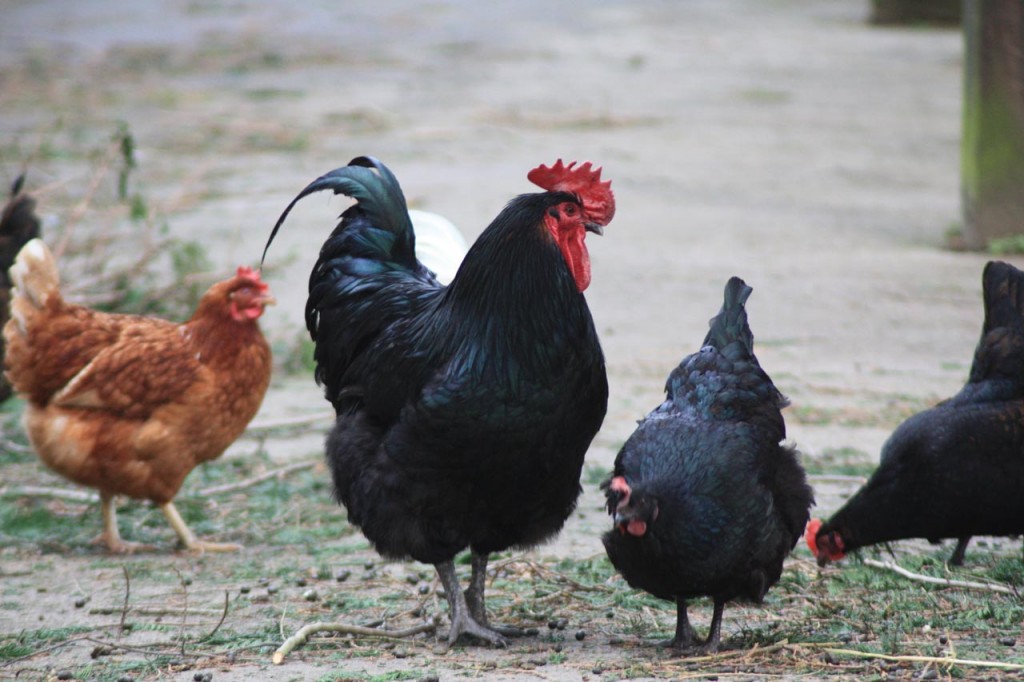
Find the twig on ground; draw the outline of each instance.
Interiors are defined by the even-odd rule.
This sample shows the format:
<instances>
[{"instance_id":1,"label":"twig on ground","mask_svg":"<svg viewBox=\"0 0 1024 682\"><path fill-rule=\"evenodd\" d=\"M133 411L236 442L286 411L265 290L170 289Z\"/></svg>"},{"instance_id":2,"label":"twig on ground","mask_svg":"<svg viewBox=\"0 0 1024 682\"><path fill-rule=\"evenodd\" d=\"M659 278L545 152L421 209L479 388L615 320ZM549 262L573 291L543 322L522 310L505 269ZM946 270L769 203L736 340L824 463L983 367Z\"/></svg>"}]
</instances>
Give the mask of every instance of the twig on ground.
<instances>
[{"instance_id":1,"label":"twig on ground","mask_svg":"<svg viewBox=\"0 0 1024 682\"><path fill-rule=\"evenodd\" d=\"M0 496L51 497L80 502L97 503L100 497L94 493L78 490L54 487L30 485L26 486L13 486L0 488Z\"/></svg>"},{"instance_id":2,"label":"twig on ground","mask_svg":"<svg viewBox=\"0 0 1024 682\"><path fill-rule=\"evenodd\" d=\"M980 667L995 668L1005 670L1024 670L1024 664L957 658L953 656L938 657L911 655L892 655L848 649L841 649L827 648L823 650L833 655L875 659L897 662L933 663L947 667L957 665L973 667Z\"/></svg>"},{"instance_id":3,"label":"twig on ground","mask_svg":"<svg viewBox=\"0 0 1024 682\"><path fill-rule=\"evenodd\" d=\"M418 634L436 631L437 623L433 621L404 629L390 631L338 623L317 622L304 626L282 643L272 656L272 663L276 665L281 664L290 652L307 641L311 635L322 632L328 632L395 639L407 638Z\"/></svg>"},{"instance_id":4,"label":"twig on ground","mask_svg":"<svg viewBox=\"0 0 1024 682\"><path fill-rule=\"evenodd\" d=\"M317 464L317 461L297 463L269 471L254 477L233 483L214 486L197 491L196 495L203 497L216 495L239 490L254 486L264 481L277 477L283 477L292 473L313 467Z\"/></svg>"},{"instance_id":5,"label":"twig on ground","mask_svg":"<svg viewBox=\"0 0 1024 682\"><path fill-rule=\"evenodd\" d=\"M130 591L130 579L128 570L126 565L122 565L122 568L125 580L125 588L123 604L121 611L118 632L118 638L123 635L129 601Z\"/></svg>"},{"instance_id":6,"label":"twig on ground","mask_svg":"<svg viewBox=\"0 0 1024 682\"><path fill-rule=\"evenodd\" d=\"M229 591L225 590L224 597L224 605L221 617L217 624L212 631L197 641L199 643L209 640L214 636L223 624L225 622L229 607Z\"/></svg>"},{"instance_id":7,"label":"twig on ground","mask_svg":"<svg viewBox=\"0 0 1024 682\"><path fill-rule=\"evenodd\" d=\"M880 561L864 557L863 563L872 567L891 571L909 579L923 583L968 589L976 589L1019 596L1017 591L1005 585L981 582L955 580L924 575L912 572L894 563Z\"/></svg>"}]
</instances>

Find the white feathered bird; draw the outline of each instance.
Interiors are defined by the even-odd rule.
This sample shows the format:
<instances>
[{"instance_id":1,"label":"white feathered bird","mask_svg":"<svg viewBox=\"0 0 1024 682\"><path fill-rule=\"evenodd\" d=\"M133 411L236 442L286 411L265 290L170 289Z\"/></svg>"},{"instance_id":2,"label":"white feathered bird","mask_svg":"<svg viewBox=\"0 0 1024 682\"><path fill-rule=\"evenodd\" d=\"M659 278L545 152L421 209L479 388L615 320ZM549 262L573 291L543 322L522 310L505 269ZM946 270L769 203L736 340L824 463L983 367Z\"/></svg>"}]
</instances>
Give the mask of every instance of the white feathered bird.
<instances>
[{"instance_id":1,"label":"white feathered bird","mask_svg":"<svg viewBox=\"0 0 1024 682\"><path fill-rule=\"evenodd\" d=\"M415 253L418 259L435 274L441 283L447 285L454 277L468 249L468 245L464 237L453 223L444 217L434 213L414 209L409 211L415 233L416 243Z\"/></svg>"}]
</instances>

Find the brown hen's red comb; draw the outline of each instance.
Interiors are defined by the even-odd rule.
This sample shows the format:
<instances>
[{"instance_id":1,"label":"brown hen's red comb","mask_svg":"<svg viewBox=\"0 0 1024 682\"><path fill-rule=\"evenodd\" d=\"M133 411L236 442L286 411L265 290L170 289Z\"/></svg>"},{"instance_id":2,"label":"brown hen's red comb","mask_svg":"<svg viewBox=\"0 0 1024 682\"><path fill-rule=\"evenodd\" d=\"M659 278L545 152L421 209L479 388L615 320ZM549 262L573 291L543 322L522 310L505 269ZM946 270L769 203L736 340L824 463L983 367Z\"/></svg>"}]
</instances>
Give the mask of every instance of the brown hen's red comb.
<instances>
[{"instance_id":1,"label":"brown hen's red comb","mask_svg":"<svg viewBox=\"0 0 1024 682\"><path fill-rule=\"evenodd\" d=\"M594 169L589 161L577 167L575 161L565 166L560 158L552 167L542 165L528 172L528 180L547 191L572 193L579 197L588 219L602 226L607 225L615 214L615 199L610 187L611 181L600 182L601 168Z\"/></svg>"},{"instance_id":2,"label":"brown hen's red comb","mask_svg":"<svg viewBox=\"0 0 1024 682\"><path fill-rule=\"evenodd\" d=\"M241 279L247 280L251 282L261 290L265 290L269 288L269 285L261 281L260 272L253 268L246 266L238 266L236 276Z\"/></svg>"}]
</instances>

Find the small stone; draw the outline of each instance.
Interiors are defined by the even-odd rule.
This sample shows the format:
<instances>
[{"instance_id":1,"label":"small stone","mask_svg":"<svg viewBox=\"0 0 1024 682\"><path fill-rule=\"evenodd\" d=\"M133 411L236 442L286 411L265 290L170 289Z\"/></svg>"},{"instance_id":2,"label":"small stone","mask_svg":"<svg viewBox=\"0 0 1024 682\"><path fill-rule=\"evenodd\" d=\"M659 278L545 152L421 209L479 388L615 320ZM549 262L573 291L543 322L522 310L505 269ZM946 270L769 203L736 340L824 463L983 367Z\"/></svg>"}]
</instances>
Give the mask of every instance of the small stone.
<instances>
[{"instance_id":1,"label":"small stone","mask_svg":"<svg viewBox=\"0 0 1024 682\"><path fill-rule=\"evenodd\" d=\"M918 679L925 680L933 680L938 678L938 671L933 667L929 667L921 672Z\"/></svg>"},{"instance_id":2,"label":"small stone","mask_svg":"<svg viewBox=\"0 0 1024 682\"><path fill-rule=\"evenodd\" d=\"M622 644L622 639L618 637L613 636L609 638L608 643L610 646L614 646Z\"/></svg>"},{"instance_id":3,"label":"small stone","mask_svg":"<svg viewBox=\"0 0 1024 682\"><path fill-rule=\"evenodd\" d=\"M535 636L539 635L539 629L535 627L530 627L525 630L524 633L525 636Z\"/></svg>"},{"instance_id":4,"label":"small stone","mask_svg":"<svg viewBox=\"0 0 1024 682\"><path fill-rule=\"evenodd\" d=\"M575 633L575 637L577 641L583 641L586 637L586 633L584 630L580 630Z\"/></svg>"},{"instance_id":5,"label":"small stone","mask_svg":"<svg viewBox=\"0 0 1024 682\"><path fill-rule=\"evenodd\" d=\"M941 645L944 645L948 643L948 636L944 634L943 634L939 636L938 640Z\"/></svg>"},{"instance_id":6,"label":"small stone","mask_svg":"<svg viewBox=\"0 0 1024 682\"><path fill-rule=\"evenodd\" d=\"M420 580L418 575L414 574L408 574L405 579L408 584L412 585L416 585Z\"/></svg>"},{"instance_id":7,"label":"small stone","mask_svg":"<svg viewBox=\"0 0 1024 682\"><path fill-rule=\"evenodd\" d=\"M373 560L369 560L364 563L364 569L368 571L374 568L375 564Z\"/></svg>"},{"instance_id":8,"label":"small stone","mask_svg":"<svg viewBox=\"0 0 1024 682\"><path fill-rule=\"evenodd\" d=\"M260 586L264 587L270 584L271 583L271 579L267 577L263 577L258 580L257 584Z\"/></svg>"},{"instance_id":9,"label":"small stone","mask_svg":"<svg viewBox=\"0 0 1024 682\"><path fill-rule=\"evenodd\" d=\"M73 675L70 671L62 670L57 673L56 676L58 680L73 680Z\"/></svg>"},{"instance_id":10,"label":"small stone","mask_svg":"<svg viewBox=\"0 0 1024 682\"><path fill-rule=\"evenodd\" d=\"M132 676L128 675L123 675L117 678L117 682L134 682L134 678Z\"/></svg>"},{"instance_id":11,"label":"small stone","mask_svg":"<svg viewBox=\"0 0 1024 682\"><path fill-rule=\"evenodd\" d=\"M80 608L84 607L86 603L90 600L86 597L82 597L75 600L74 604L75 608Z\"/></svg>"},{"instance_id":12,"label":"small stone","mask_svg":"<svg viewBox=\"0 0 1024 682\"><path fill-rule=\"evenodd\" d=\"M240 593L242 594L246 594L250 593L251 589L252 588L246 585L244 585L239 588Z\"/></svg>"},{"instance_id":13,"label":"small stone","mask_svg":"<svg viewBox=\"0 0 1024 682\"><path fill-rule=\"evenodd\" d=\"M271 595L273 595L279 592L279 587L275 585L271 584L266 587L267 593Z\"/></svg>"},{"instance_id":14,"label":"small stone","mask_svg":"<svg viewBox=\"0 0 1024 682\"><path fill-rule=\"evenodd\" d=\"M307 589L302 594L302 598L306 601L310 602L314 602L318 600L319 596L316 590L312 589Z\"/></svg>"},{"instance_id":15,"label":"small stone","mask_svg":"<svg viewBox=\"0 0 1024 682\"><path fill-rule=\"evenodd\" d=\"M548 628L552 630L556 630L558 621L554 619L553 619L548 622Z\"/></svg>"},{"instance_id":16,"label":"small stone","mask_svg":"<svg viewBox=\"0 0 1024 682\"><path fill-rule=\"evenodd\" d=\"M295 585L298 587L305 587L307 584L305 577L299 577L295 579Z\"/></svg>"},{"instance_id":17,"label":"small stone","mask_svg":"<svg viewBox=\"0 0 1024 682\"><path fill-rule=\"evenodd\" d=\"M562 643L558 643L554 645L553 649L556 653L560 653L563 649Z\"/></svg>"},{"instance_id":18,"label":"small stone","mask_svg":"<svg viewBox=\"0 0 1024 682\"><path fill-rule=\"evenodd\" d=\"M419 585L417 592L421 595L427 595L430 591L430 586L425 583Z\"/></svg>"},{"instance_id":19,"label":"small stone","mask_svg":"<svg viewBox=\"0 0 1024 682\"><path fill-rule=\"evenodd\" d=\"M408 650L402 647L399 647L394 650L393 654L395 658L402 659L406 659L409 655Z\"/></svg>"},{"instance_id":20,"label":"small stone","mask_svg":"<svg viewBox=\"0 0 1024 682\"><path fill-rule=\"evenodd\" d=\"M347 569L342 569L337 571L335 575L335 580L338 582L343 582L347 580L351 575L351 571Z\"/></svg>"},{"instance_id":21,"label":"small stone","mask_svg":"<svg viewBox=\"0 0 1024 682\"><path fill-rule=\"evenodd\" d=\"M614 612L610 611L608 611L605 615L606 619L612 620L615 616Z\"/></svg>"},{"instance_id":22,"label":"small stone","mask_svg":"<svg viewBox=\"0 0 1024 682\"><path fill-rule=\"evenodd\" d=\"M1011 647L1015 646L1016 642L1016 637L1003 637L999 639L999 643L1005 646Z\"/></svg>"},{"instance_id":23,"label":"small stone","mask_svg":"<svg viewBox=\"0 0 1024 682\"><path fill-rule=\"evenodd\" d=\"M547 662L546 658L542 657L534 657L529 659L529 663L537 667L546 666Z\"/></svg>"},{"instance_id":24,"label":"small stone","mask_svg":"<svg viewBox=\"0 0 1024 682\"><path fill-rule=\"evenodd\" d=\"M418 679L418 682L440 682L439 676L431 674Z\"/></svg>"},{"instance_id":25,"label":"small stone","mask_svg":"<svg viewBox=\"0 0 1024 682\"><path fill-rule=\"evenodd\" d=\"M91 658L95 659L100 657L112 655L113 649L111 647L104 645L96 645L90 653Z\"/></svg>"},{"instance_id":26,"label":"small stone","mask_svg":"<svg viewBox=\"0 0 1024 682\"><path fill-rule=\"evenodd\" d=\"M837 634L837 639L841 642L846 643L850 643L853 639L853 633L846 631Z\"/></svg>"},{"instance_id":27,"label":"small stone","mask_svg":"<svg viewBox=\"0 0 1024 682\"><path fill-rule=\"evenodd\" d=\"M187 575L183 575L181 579L182 584L186 586L188 586L192 584L193 580L191 576Z\"/></svg>"},{"instance_id":28,"label":"small stone","mask_svg":"<svg viewBox=\"0 0 1024 682\"><path fill-rule=\"evenodd\" d=\"M562 631L560 630L565 630L569 622L567 618L559 618L556 622L556 629Z\"/></svg>"}]
</instances>

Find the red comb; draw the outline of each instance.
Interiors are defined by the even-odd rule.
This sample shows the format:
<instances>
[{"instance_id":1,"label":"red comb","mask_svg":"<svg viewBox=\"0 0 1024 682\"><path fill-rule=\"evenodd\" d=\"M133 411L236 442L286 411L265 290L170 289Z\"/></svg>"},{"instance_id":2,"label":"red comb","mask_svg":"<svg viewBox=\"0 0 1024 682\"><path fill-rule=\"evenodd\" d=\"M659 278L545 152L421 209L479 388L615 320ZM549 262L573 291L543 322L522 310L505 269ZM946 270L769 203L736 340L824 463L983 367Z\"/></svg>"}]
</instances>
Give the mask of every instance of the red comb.
<instances>
[{"instance_id":1,"label":"red comb","mask_svg":"<svg viewBox=\"0 0 1024 682\"><path fill-rule=\"evenodd\" d=\"M615 212L615 201L610 187L611 181L600 182L601 168L594 169L589 161L577 167L575 161L565 165L560 158L552 167L542 165L530 171L527 176L529 181L548 191L573 193L578 196L589 219L603 226L610 222Z\"/></svg>"},{"instance_id":2,"label":"red comb","mask_svg":"<svg viewBox=\"0 0 1024 682\"><path fill-rule=\"evenodd\" d=\"M237 269L236 277L240 279L248 280L262 291L267 289L270 287L266 283L262 282L259 270L246 266L239 266Z\"/></svg>"}]
</instances>

